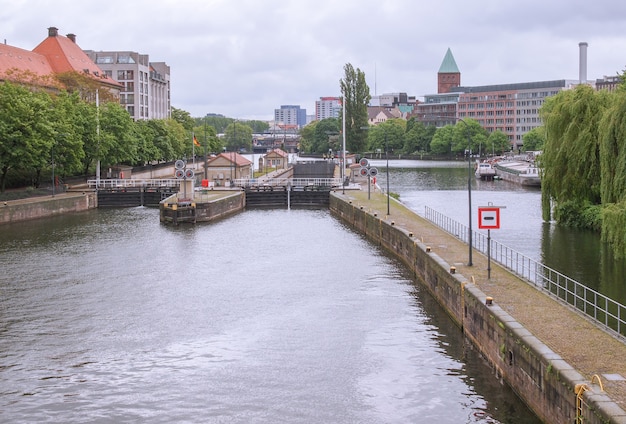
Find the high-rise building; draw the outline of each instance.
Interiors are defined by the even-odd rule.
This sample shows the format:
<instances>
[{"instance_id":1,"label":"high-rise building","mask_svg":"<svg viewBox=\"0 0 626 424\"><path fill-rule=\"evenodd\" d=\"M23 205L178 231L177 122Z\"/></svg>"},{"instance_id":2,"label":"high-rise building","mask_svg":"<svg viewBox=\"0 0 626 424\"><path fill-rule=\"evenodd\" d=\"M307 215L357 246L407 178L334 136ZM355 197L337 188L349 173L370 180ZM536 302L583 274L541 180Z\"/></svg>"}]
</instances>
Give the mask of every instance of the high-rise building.
<instances>
[{"instance_id":1,"label":"high-rise building","mask_svg":"<svg viewBox=\"0 0 626 424\"><path fill-rule=\"evenodd\" d=\"M99 51L85 50L85 52L109 77L123 85L120 95L120 102L135 120L156 119L165 119L171 117L170 82L170 68L165 62L158 62L150 63L148 55L129 51Z\"/></svg>"},{"instance_id":2,"label":"high-rise building","mask_svg":"<svg viewBox=\"0 0 626 424\"><path fill-rule=\"evenodd\" d=\"M296 126L300 128L305 126L307 122L306 113L306 109L301 109L299 105L281 105L280 109L275 109L274 114L274 121L278 124L292 126Z\"/></svg>"},{"instance_id":3,"label":"high-rise building","mask_svg":"<svg viewBox=\"0 0 626 424\"><path fill-rule=\"evenodd\" d=\"M316 120L320 120L330 118L338 118L342 107L341 98L339 97L320 97L320 100L316 101L315 105L316 109L316 115L315 113Z\"/></svg>"}]
</instances>

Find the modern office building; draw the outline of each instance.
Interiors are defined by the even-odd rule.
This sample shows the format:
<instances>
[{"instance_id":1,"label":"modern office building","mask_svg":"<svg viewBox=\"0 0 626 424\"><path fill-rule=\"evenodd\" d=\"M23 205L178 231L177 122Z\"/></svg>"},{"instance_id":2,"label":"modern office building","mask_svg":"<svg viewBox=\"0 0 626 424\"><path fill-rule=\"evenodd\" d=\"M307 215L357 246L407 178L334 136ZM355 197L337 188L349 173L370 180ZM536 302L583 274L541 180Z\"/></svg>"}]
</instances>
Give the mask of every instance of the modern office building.
<instances>
[{"instance_id":1,"label":"modern office building","mask_svg":"<svg viewBox=\"0 0 626 424\"><path fill-rule=\"evenodd\" d=\"M297 126L299 129L305 126L307 122L306 109L301 109L299 105L281 105L280 109L274 109L274 122L282 125Z\"/></svg>"},{"instance_id":2,"label":"modern office building","mask_svg":"<svg viewBox=\"0 0 626 424\"><path fill-rule=\"evenodd\" d=\"M120 102L135 120L158 119L165 119L171 117L170 82L170 68L165 62L149 62L149 55L128 51L102 51L84 50L90 59L104 71L108 77L118 82L123 86L120 96Z\"/></svg>"},{"instance_id":3,"label":"modern office building","mask_svg":"<svg viewBox=\"0 0 626 424\"><path fill-rule=\"evenodd\" d=\"M315 116L316 120L320 120L330 118L338 118L342 107L341 98L339 97L320 97L320 100L316 100L315 107L316 111Z\"/></svg>"}]
</instances>

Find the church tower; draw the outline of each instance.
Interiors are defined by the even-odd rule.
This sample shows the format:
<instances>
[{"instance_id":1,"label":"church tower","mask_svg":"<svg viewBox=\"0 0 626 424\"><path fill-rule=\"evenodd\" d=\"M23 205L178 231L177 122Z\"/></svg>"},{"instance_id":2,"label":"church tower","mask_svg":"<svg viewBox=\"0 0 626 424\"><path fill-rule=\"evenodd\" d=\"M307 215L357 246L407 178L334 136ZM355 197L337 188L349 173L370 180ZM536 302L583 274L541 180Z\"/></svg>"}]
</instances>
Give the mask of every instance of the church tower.
<instances>
[{"instance_id":1,"label":"church tower","mask_svg":"<svg viewBox=\"0 0 626 424\"><path fill-rule=\"evenodd\" d=\"M460 86L461 82L461 75L451 51L449 47L438 72L438 93L449 93L451 88Z\"/></svg>"}]
</instances>

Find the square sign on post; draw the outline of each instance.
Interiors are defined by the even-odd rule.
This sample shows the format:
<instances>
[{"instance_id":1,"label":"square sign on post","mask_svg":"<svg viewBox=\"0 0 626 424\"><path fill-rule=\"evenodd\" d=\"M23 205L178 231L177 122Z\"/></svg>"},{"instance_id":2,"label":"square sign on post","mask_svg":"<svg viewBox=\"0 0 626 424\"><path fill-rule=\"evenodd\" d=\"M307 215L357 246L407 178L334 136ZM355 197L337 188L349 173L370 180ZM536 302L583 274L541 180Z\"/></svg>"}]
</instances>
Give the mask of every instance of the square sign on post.
<instances>
[{"instance_id":1,"label":"square sign on post","mask_svg":"<svg viewBox=\"0 0 626 424\"><path fill-rule=\"evenodd\" d=\"M496 207L478 207L479 223L479 229L500 229L500 208Z\"/></svg>"}]
</instances>

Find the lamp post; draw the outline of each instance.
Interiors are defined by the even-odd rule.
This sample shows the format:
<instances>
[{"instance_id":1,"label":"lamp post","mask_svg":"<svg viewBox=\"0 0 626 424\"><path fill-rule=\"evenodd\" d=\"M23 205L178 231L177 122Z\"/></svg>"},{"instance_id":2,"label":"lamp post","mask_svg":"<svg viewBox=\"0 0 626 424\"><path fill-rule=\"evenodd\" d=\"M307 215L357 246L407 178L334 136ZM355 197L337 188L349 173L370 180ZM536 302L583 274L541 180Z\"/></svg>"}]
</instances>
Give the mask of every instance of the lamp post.
<instances>
[{"instance_id":1,"label":"lamp post","mask_svg":"<svg viewBox=\"0 0 626 424\"><path fill-rule=\"evenodd\" d=\"M471 138L470 127L468 123L462 118L453 117L449 116L435 116L435 118L452 119L462 122L466 126L467 132L467 138L468 146L467 144L468 166L468 232L468 245L469 249L468 256L468 266L473 266L472 252L473 248L472 212L471 189L472 176L471 157Z\"/></svg>"},{"instance_id":2,"label":"lamp post","mask_svg":"<svg viewBox=\"0 0 626 424\"><path fill-rule=\"evenodd\" d=\"M389 166L388 151L387 132L385 128L384 130L385 147L386 161L386 173L387 195L387 214L389 217L390 213L390 194L389 189L390 191L389 184Z\"/></svg>"},{"instance_id":3,"label":"lamp post","mask_svg":"<svg viewBox=\"0 0 626 424\"><path fill-rule=\"evenodd\" d=\"M55 170L54 151L54 144L53 142L51 149L51 156L52 176L52 197L56 196L55 195Z\"/></svg>"},{"instance_id":4,"label":"lamp post","mask_svg":"<svg viewBox=\"0 0 626 424\"><path fill-rule=\"evenodd\" d=\"M456 119L464 124L465 124L467 130L468 146L467 150L468 158L468 208L469 212L468 239L469 251L468 262L468 266L473 266L472 253L473 236L472 233L472 213L471 190L472 173L471 162L471 147L470 126L464 119L460 118L454 118Z\"/></svg>"},{"instance_id":5,"label":"lamp post","mask_svg":"<svg viewBox=\"0 0 626 424\"><path fill-rule=\"evenodd\" d=\"M207 148L208 144L207 133L207 118L208 114L206 114L204 120L204 172L204 179L208 181L208 159Z\"/></svg>"}]
</instances>

